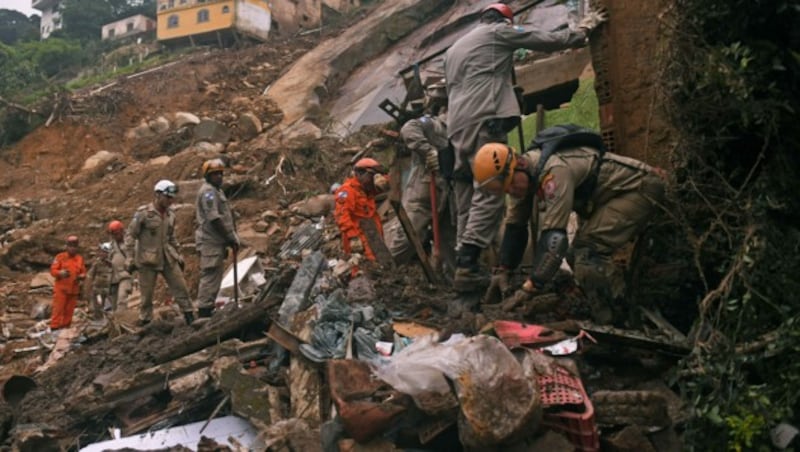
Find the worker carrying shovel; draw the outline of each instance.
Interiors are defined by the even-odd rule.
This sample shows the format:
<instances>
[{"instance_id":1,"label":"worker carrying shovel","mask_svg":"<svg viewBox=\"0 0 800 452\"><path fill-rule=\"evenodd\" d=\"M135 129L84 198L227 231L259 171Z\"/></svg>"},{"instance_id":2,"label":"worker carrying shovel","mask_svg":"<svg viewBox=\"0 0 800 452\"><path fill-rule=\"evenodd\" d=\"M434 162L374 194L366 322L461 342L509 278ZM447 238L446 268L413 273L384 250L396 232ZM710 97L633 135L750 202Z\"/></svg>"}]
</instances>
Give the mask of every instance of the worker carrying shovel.
<instances>
[{"instance_id":1,"label":"worker carrying shovel","mask_svg":"<svg viewBox=\"0 0 800 452\"><path fill-rule=\"evenodd\" d=\"M448 206L450 199L450 177L452 173L453 154L447 136L446 121L447 98L444 80L428 85L425 90L424 114L405 123L399 133L406 148L411 152L412 161L409 179L402 195L402 203L416 235L422 240L429 236L433 239L431 254L434 258L433 266L437 271L443 257L447 262L446 268L454 269L455 226L448 213ZM406 263L413 254L413 250L403 229L398 222L388 231L387 244L392 255L397 263ZM428 234L429 225L432 229L432 235Z\"/></svg>"},{"instance_id":2,"label":"worker carrying shovel","mask_svg":"<svg viewBox=\"0 0 800 452\"><path fill-rule=\"evenodd\" d=\"M228 249L231 249L234 257L234 267L236 266L240 241L236 231L232 212L227 197L222 189L224 162L218 158L203 162L202 171L205 181L198 192L196 200L196 219L197 227L195 233L196 248L200 256L200 276L197 297L198 317L211 317L214 311L216 298L220 288L224 273Z\"/></svg>"}]
</instances>

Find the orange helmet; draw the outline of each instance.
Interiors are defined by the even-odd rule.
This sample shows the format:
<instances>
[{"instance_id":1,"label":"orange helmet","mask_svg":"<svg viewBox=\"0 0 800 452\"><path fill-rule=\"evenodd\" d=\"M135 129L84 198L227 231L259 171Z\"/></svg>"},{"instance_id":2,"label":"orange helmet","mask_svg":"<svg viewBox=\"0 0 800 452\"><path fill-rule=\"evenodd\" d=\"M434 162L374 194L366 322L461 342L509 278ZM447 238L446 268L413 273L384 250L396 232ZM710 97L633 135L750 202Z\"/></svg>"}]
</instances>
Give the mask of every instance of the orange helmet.
<instances>
[{"instance_id":1,"label":"orange helmet","mask_svg":"<svg viewBox=\"0 0 800 452\"><path fill-rule=\"evenodd\" d=\"M496 11L509 20L513 20L514 15L513 12L509 6L503 3L492 3L484 8L481 12L482 14L490 10L494 10Z\"/></svg>"},{"instance_id":2,"label":"orange helmet","mask_svg":"<svg viewBox=\"0 0 800 452\"><path fill-rule=\"evenodd\" d=\"M204 177L211 173L216 172L223 172L225 167L224 163L221 159L218 158L205 161L202 166L202 173Z\"/></svg>"},{"instance_id":3,"label":"orange helmet","mask_svg":"<svg viewBox=\"0 0 800 452\"><path fill-rule=\"evenodd\" d=\"M114 220L109 223L107 227L107 231L110 233L123 231L124 230L124 226L122 222L118 220Z\"/></svg>"},{"instance_id":4,"label":"orange helmet","mask_svg":"<svg viewBox=\"0 0 800 452\"><path fill-rule=\"evenodd\" d=\"M370 158L363 158L355 162L354 169L366 171L374 173L379 173L383 174L386 172L383 167L379 162L374 159Z\"/></svg>"},{"instance_id":5,"label":"orange helmet","mask_svg":"<svg viewBox=\"0 0 800 452\"><path fill-rule=\"evenodd\" d=\"M480 187L484 187L490 182L496 180L502 181L502 187L504 191L510 186L517 161L514 151L514 149L502 143L493 142L485 144L479 149L475 156L472 169L474 178Z\"/></svg>"}]
</instances>

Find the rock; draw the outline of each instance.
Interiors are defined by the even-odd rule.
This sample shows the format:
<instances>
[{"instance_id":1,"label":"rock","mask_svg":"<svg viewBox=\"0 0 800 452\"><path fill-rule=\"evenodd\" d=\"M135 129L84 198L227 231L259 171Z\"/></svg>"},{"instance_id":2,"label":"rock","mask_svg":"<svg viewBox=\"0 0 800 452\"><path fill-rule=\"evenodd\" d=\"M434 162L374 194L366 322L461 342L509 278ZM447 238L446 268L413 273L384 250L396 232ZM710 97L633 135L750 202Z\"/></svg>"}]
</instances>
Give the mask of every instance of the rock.
<instances>
[{"instance_id":1,"label":"rock","mask_svg":"<svg viewBox=\"0 0 800 452\"><path fill-rule=\"evenodd\" d=\"M255 137L262 132L263 129L261 121L252 112L248 112L241 115L238 120L238 124L240 135L243 140L249 140Z\"/></svg>"},{"instance_id":2,"label":"rock","mask_svg":"<svg viewBox=\"0 0 800 452\"><path fill-rule=\"evenodd\" d=\"M247 97L241 96L237 96L230 101L230 106L235 109L240 110L244 109L248 109L252 106L252 101Z\"/></svg>"},{"instance_id":3,"label":"rock","mask_svg":"<svg viewBox=\"0 0 800 452\"><path fill-rule=\"evenodd\" d=\"M83 166L82 171L90 170L110 164L117 160L119 160L120 156L118 153L113 153L105 150L101 150L96 153L90 157L85 161Z\"/></svg>"},{"instance_id":4,"label":"rock","mask_svg":"<svg viewBox=\"0 0 800 452\"><path fill-rule=\"evenodd\" d=\"M317 217L327 215L333 211L335 206L335 202L334 195L330 194L321 194L302 201L300 201L289 206L289 209L293 214L305 217Z\"/></svg>"},{"instance_id":5,"label":"rock","mask_svg":"<svg viewBox=\"0 0 800 452\"><path fill-rule=\"evenodd\" d=\"M240 142L236 141L230 141L223 152L231 154L239 152L241 150L241 146Z\"/></svg>"},{"instance_id":6,"label":"rock","mask_svg":"<svg viewBox=\"0 0 800 452\"><path fill-rule=\"evenodd\" d=\"M302 120L292 125L285 130L284 134L284 138L288 140L303 138L321 139L322 135L322 132L320 128L311 122L306 120Z\"/></svg>"},{"instance_id":7,"label":"rock","mask_svg":"<svg viewBox=\"0 0 800 452\"><path fill-rule=\"evenodd\" d=\"M272 220L280 218L280 216L277 211L271 210L267 210L261 214L261 219L264 220Z\"/></svg>"},{"instance_id":8,"label":"rock","mask_svg":"<svg viewBox=\"0 0 800 452\"><path fill-rule=\"evenodd\" d=\"M161 134L167 132L170 128L170 124L169 120L162 116L161 116L156 119L149 122L148 125L156 134Z\"/></svg>"},{"instance_id":9,"label":"rock","mask_svg":"<svg viewBox=\"0 0 800 452\"><path fill-rule=\"evenodd\" d=\"M192 125L196 125L200 123L200 119L195 115L191 113L185 112L178 112L175 114L175 118L174 122L175 128L180 128L186 126Z\"/></svg>"},{"instance_id":10,"label":"rock","mask_svg":"<svg viewBox=\"0 0 800 452\"><path fill-rule=\"evenodd\" d=\"M54 277L48 272L40 272L34 276L30 283L30 288L33 289L44 287L53 287L54 283Z\"/></svg>"},{"instance_id":11,"label":"rock","mask_svg":"<svg viewBox=\"0 0 800 452\"><path fill-rule=\"evenodd\" d=\"M203 119L194 127L194 136L197 141L206 141L216 143L227 143L230 138L230 132L225 125L217 121L210 119Z\"/></svg>"},{"instance_id":12,"label":"rock","mask_svg":"<svg viewBox=\"0 0 800 452\"><path fill-rule=\"evenodd\" d=\"M155 134L148 124L145 122L143 122L137 126L133 128L128 130L125 135L126 139L131 140L136 140L151 137L155 135Z\"/></svg>"},{"instance_id":13,"label":"rock","mask_svg":"<svg viewBox=\"0 0 800 452\"><path fill-rule=\"evenodd\" d=\"M253 225L253 230L260 233L266 233L269 228L270 224L270 223L263 221L258 221Z\"/></svg>"},{"instance_id":14,"label":"rock","mask_svg":"<svg viewBox=\"0 0 800 452\"><path fill-rule=\"evenodd\" d=\"M211 153L216 154L221 153L224 149L224 145L221 143L213 143L202 141L194 144L193 148L196 152L201 153Z\"/></svg>"},{"instance_id":15,"label":"rock","mask_svg":"<svg viewBox=\"0 0 800 452\"><path fill-rule=\"evenodd\" d=\"M171 160L171 157L165 155L153 158L148 161L148 165L156 166L165 165Z\"/></svg>"}]
</instances>

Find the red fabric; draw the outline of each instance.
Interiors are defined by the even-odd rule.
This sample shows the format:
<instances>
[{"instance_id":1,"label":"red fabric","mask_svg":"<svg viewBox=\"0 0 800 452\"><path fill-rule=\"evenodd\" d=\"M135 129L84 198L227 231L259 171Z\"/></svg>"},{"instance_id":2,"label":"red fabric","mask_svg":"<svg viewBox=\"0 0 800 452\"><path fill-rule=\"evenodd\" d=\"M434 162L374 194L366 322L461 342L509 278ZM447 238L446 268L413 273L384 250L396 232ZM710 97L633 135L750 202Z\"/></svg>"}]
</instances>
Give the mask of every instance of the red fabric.
<instances>
[{"instance_id":1,"label":"red fabric","mask_svg":"<svg viewBox=\"0 0 800 452\"><path fill-rule=\"evenodd\" d=\"M372 219L381 235L383 234L382 225L377 210L374 195L365 190L356 177L349 177L335 193L336 201L334 215L342 236L344 252L350 255L350 239L357 236L363 245L365 258L375 261L375 255L370 248L365 234L358 223L363 219Z\"/></svg>"},{"instance_id":2,"label":"red fabric","mask_svg":"<svg viewBox=\"0 0 800 452\"><path fill-rule=\"evenodd\" d=\"M71 256L66 252L60 252L55 258L51 265L50 270L51 275L55 278L51 322L50 327L53 329L70 326L73 314L80 292L81 283L86 275L86 269L83 258L78 254ZM60 277L61 270L67 270L70 274L66 277Z\"/></svg>"}]
</instances>

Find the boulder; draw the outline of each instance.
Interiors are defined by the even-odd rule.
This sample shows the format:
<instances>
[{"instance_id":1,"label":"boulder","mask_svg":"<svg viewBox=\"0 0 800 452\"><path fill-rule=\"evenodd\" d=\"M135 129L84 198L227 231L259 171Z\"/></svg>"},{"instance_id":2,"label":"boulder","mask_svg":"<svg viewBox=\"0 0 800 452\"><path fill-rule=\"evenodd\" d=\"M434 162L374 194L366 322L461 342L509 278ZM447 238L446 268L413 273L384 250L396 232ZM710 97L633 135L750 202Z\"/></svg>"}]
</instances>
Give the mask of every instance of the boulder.
<instances>
[{"instance_id":1,"label":"boulder","mask_svg":"<svg viewBox=\"0 0 800 452\"><path fill-rule=\"evenodd\" d=\"M34 276L30 283L30 288L33 289L45 287L52 287L54 284L54 277L48 272L40 272Z\"/></svg>"},{"instance_id":2,"label":"boulder","mask_svg":"<svg viewBox=\"0 0 800 452\"><path fill-rule=\"evenodd\" d=\"M136 140L151 137L155 135L155 134L148 124L149 123L143 122L137 126L133 128L128 130L125 135L126 139L131 140Z\"/></svg>"},{"instance_id":3,"label":"boulder","mask_svg":"<svg viewBox=\"0 0 800 452\"><path fill-rule=\"evenodd\" d=\"M200 123L200 119L195 115L191 113L185 112L175 112L175 118L174 122L175 128L180 128L185 126L196 125Z\"/></svg>"},{"instance_id":4,"label":"boulder","mask_svg":"<svg viewBox=\"0 0 800 452\"><path fill-rule=\"evenodd\" d=\"M120 159L120 154L110 152L105 150L101 150L96 153L87 159L84 163L82 169L83 171L92 170L98 167L106 166Z\"/></svg>"},{"instance_id":5,"label":"boulder","mask_svg":"<svg viewBox=\"0 0 800 452\"><path fill-rule=\"evenodd\" d=\"M162 116L161 116L156 119L149 122L148 125L151 130L157 134L161 134L167 132L170 128L170 124L169 120Z\"/></svg>"},{"instance_id":6,"label":"boulder","mask_svg":"<svg viewBox=\"0 0 800 452\"><path fill-rule=\"evenodd\" d=\"M225 125L212 119L203 119L194 127L194 138L198 141L206 141L214 143L227 143L230 138L230 131Z\"/></svg>"},{"instance_id":7,"label":"boulder","mask_svg":"<svg viewBox=\"0 0 800 452\"><path fill-rule=\"evenodd\" d=\"M249 140L255 137L262 132L263 128L260 120L254 113L248 112L241 115L238 120L238 126L242 140Z\"/></svg>"},{"instance_id":8,"label":"boulder","mask_svg":"<svg viewBox=\"0 0 800 452\"><path fill-rule=\"evenodd\" d=\"M327 215L333 211L335 206L335 202L334 195L330 194L320 194L302 201L297 202L289 206L289 209L293 214L305 217L317 217Z\"/></svg>"}]
</instances>

